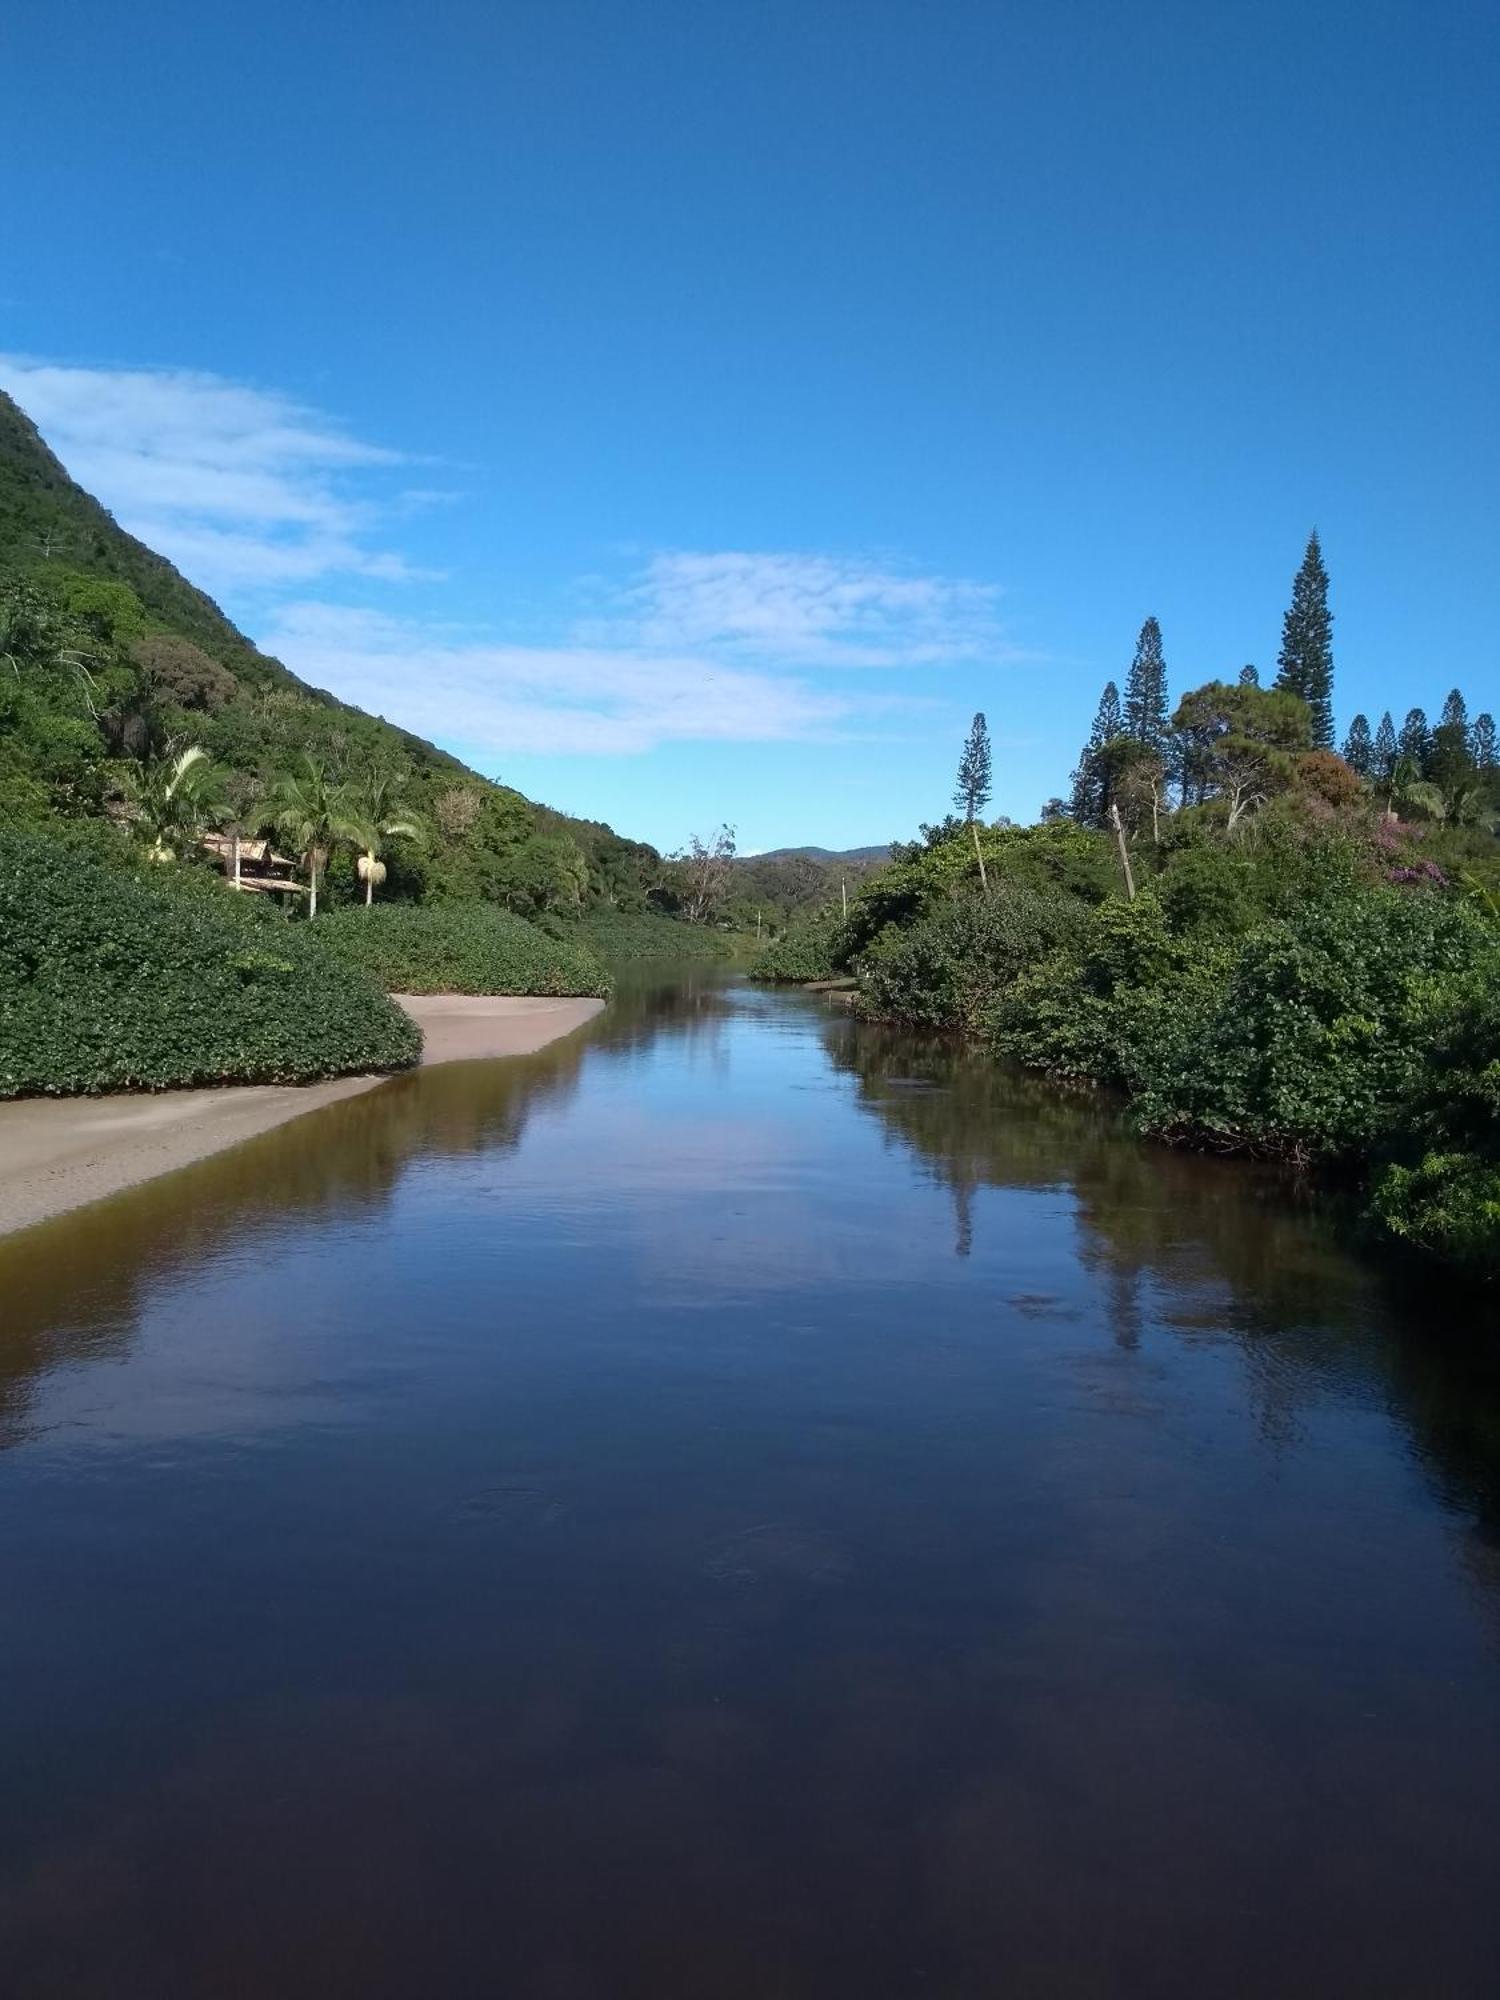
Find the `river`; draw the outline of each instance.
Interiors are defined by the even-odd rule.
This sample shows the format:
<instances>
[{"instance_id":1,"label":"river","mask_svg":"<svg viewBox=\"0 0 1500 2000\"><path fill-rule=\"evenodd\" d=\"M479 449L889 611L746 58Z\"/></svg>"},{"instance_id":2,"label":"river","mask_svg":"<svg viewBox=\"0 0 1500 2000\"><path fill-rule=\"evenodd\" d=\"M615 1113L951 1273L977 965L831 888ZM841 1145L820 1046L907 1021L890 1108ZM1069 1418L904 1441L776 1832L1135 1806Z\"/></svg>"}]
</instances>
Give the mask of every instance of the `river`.
<instances>
[{"instance_id":1,"label":"river","mask_svg":"<svg viewBox=\"0 0 1500 2000\"><path fill-rule=\"evenodd\" d=\"M593 1027L531 1059L415 1073L190 1170L0 1244L0 1986L17 2000L448 2000L955 2000L1486 1995L1494 1990L1500 1794L1500 1345L1441 1296L1396 1295L1317 1212L1251 1171L1135 1145L1101 1105L1067 1099L959 1050L857 1026L828 1002L705 973L635 974Z\"/></svg>"}]
</instances>

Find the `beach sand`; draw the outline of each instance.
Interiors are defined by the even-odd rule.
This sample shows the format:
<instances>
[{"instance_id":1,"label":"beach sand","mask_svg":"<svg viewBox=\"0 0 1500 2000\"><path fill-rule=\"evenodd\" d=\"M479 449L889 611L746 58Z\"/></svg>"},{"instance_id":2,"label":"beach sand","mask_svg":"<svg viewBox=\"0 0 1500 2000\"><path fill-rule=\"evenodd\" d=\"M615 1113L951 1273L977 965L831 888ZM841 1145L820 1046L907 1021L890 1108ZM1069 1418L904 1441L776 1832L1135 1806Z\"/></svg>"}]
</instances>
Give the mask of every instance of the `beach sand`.
<instances>
[{"instance_id":1,"label":"beach sand","mask_svg":"<svg viewBox=\"0 0 1500 2000\"><path fill-rule=\"evenodd\" d=\"M333 1102L380 1086L383 1076L340 1078L304 1086L239 1086L93 1097L30 1099L0 1104L0 1235L21 1229L202 1159ZM577 999L397 995L397 999L425 1030L423 1065L530 1054L578 1028L603 1008L599 1000Z\"/></svg>"}]
</instances>

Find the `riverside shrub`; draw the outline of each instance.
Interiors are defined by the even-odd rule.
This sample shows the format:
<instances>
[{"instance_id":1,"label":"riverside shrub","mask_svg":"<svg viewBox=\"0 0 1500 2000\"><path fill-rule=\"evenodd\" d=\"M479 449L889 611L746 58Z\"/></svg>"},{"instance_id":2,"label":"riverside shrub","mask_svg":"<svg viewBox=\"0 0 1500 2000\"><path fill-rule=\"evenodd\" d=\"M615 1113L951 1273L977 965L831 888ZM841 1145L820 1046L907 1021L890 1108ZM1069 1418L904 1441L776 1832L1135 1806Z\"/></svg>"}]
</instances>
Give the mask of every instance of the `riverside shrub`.
<instances>
[{"instance_id":1,"label":"riverside shrub","mask_svg":"<svg viewBox=\"0 0 1500 2000\"><path fill-rule=\"evenodd\" d=\"M968 895L939 904L908 930L885 930L859 962L863 1009L881 1018L912 1025L975 1032L984 1026L1019 976L1078 936L1085 921L1086 907L1074 899L1009 885L994 895Z\"/></svg>"},{"instance_id":2,"label":"riverside shrub","mask_svg":"<svg viewBox=\"0 0 1500 2000\"><path fill-rule=\"evenodd\" d=\"M493 905L475 903L430 906L390 905L341 909L319 918L314 927L325 950L374 977L386 992L603 997L610 990L608 977L585 943L549 936L527 921Z\"/></svg>"},{"instance_id":3,"label":"riverside shrub","mask_svg":"<svg viewBox=\"0 0 1500 2000\"><path fill-rule=\"evenodd\" d=\"M147 1089L219 1083L288 1082L409 1066L421 1052L421 1033L371 978L324 951L313 926L297 925L186 870L113 868L78 848L39 835L0 833L0 1097Z\"/></svg>"},{"instance_id":4,"label":"riverside shrub","mask_svg":"<svg viewBox=\"0 0 1500 2000\"><path fill-rule=\"evenodd\" d=\"M838 976L845 964L843 949L845 926L838 917L824 915L792 924L783 936L767 947L756 959L750 969L750 976L755 980L773 983L803 983L830 979Z\"/></svg>"},{"instance_id":5,"label":"riverside shrub","mask_svg":"<svg viewBox=\"0 0 1500 2000\"><path fill-rule=\"evenodd\" d=\"M737 945L733 935L707 926L690 924L650 910L626 911L600 906L584 913L575 928L590 950L602 959L623 961L650 958L722 960L731 956Z\"/></svg>"},{"instance_id":6,"label":"riverside shrub","mask_svg":"<svg viewBox=\"0 0 1500 2000\"><path fill-rule=\"evenodd\" d=\"M1215 1005L1199 1008L1188 1035L1163 1051L1137 1083L1136 1115L1143 1128L1164 1137L1251 1148L1309 1160L1365 1157L1379 1150L1427 1086L1438 1022L1456 989L1488 950L1484 925L1469 907L1448 898L1379 888L1310 904L1294 917L1266 924L1245 938Z\"/></svg>"}]
</instances>

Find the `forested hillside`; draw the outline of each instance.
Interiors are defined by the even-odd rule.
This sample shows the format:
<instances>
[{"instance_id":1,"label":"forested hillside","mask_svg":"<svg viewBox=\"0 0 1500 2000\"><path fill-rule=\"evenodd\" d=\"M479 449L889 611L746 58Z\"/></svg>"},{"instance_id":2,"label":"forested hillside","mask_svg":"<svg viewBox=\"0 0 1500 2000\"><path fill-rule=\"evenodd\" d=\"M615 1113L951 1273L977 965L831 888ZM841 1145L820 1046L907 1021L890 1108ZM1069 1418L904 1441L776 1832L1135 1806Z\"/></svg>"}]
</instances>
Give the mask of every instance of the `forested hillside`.
<instances>
[{"instance_id":1,"label":"forested hillside","mask_svg":"<svg viewBox=\"0 0 1500 2000\"><path fill-rule=\"evenodd\" d=\"M657 851L602 824L569 819L483 778L423 739L308 686L242 635L211 600L164 559L126 533L68 474L16 403L0 394L0 825L32 826L100 817L142 826L170 783L171 762L187 748L206 752L193 783L174 794L178 832L194 832L198 821L255 831L278 816L272 796L293 779L307 792L343 793L344 818L372 820L387 896L419 900L489 899L526 915L571 915L597 904L618 908L672 907L671 883ZM358 893L356 840L329 839L325 893L335 900ZM413 835L381 836L379 823L413 825Z\"/></svg>"}]
</instances>

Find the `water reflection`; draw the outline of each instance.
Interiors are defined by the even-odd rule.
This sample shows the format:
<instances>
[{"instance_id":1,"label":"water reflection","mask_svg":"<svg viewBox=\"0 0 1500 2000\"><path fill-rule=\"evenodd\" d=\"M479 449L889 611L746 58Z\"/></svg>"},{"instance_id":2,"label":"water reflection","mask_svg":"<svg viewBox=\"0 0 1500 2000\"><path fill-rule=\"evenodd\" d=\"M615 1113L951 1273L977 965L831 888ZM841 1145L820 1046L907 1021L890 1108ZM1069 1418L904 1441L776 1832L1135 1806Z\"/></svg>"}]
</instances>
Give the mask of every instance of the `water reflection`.
<instances>
[{"instance_id":1,"label":"water reflection","mask_svg":"<svg viewBox=\"0 0 1500 2000\"><path fill-rule=\"evenodd\" d=\"M1307 1404L1336 1397L1374 1403L1400 1416L1441 1494L1500 1548L1500 1341L1492 1303L1434 1277L1400 1277L1351 1256L1337 1207L1300 1195L1271 1170L1134 1143L1109 1101L1089 1092L1067 1092L953 1042L854 1024L826 1009L819 1023L830 1064L857 1080L858 1102L904 1145L953 1200L957 1255L972 1254L980 1190L1057 1187L1076 1203L1081 1259L1104 1276L1109 1331L1121 1352L1136 1353L1148 1325L1179 1339L1234 1337L1265 1437L1290 1441Z\"/></svg>"},{"instance_id":2,"label":"water reflection","mask_svg":"<svg viewBox=\"0 0 1500 2000\"><path fill-rule=\"evenodd\" d=\"M692 976L631 983L588 1033L523 1062L428 1072L1 1247L0 1585L8 1616L0 1726L0 1964L24 1994L390 2000L415 1994L750 2000L1012 2000L1488 1991L1500 1769L1500 1666L1494 1649L1496 1392L1485 1349L1443 1340L1269 1177L1134 1146L1098 1101L1064 1098L953 1047L860 1029L822 1003Z\"/></svg>"},{"instance_id":3,"label":"water reflection","mask_svg":"<svg viewBox=\"0 0 1500 2000\"><path fill-rule=\"evenodd\" d=\"M29 1386L37 1375L58 1366L125 1357L146 1296L184 1271L234 1249L273 1251L289 1227L349 1227L377 1216L408 1169L425 1158L514 1152L538 1109L568 1104L588 1059L628 1063L659 1040L706 1047L718 1039L731 1012L721 983L708 976L625 967L606 1018L532 1056L499 1062L444 1066L393 1078L376 1091L334 1104L226 1152L0 1241L0 1449L24 1435Z\"/></svg>"}]
</instances>

